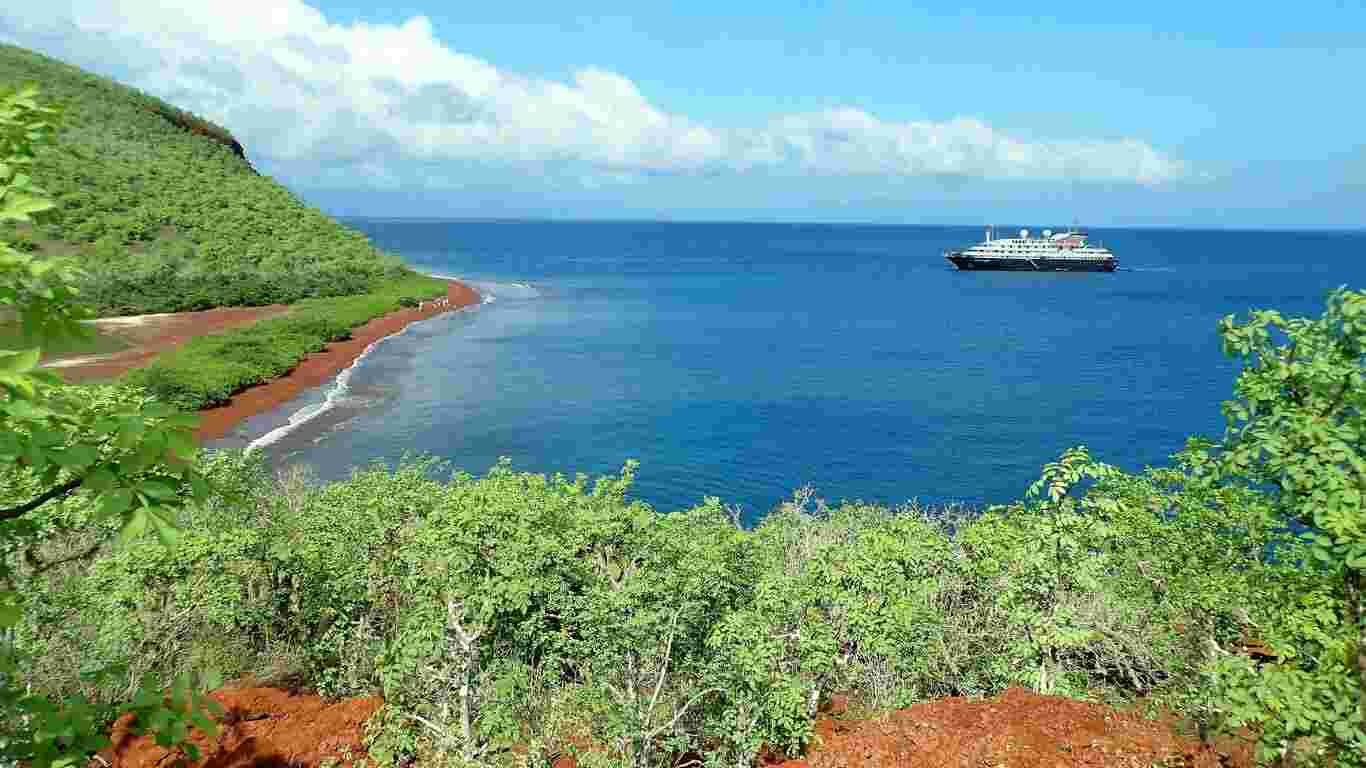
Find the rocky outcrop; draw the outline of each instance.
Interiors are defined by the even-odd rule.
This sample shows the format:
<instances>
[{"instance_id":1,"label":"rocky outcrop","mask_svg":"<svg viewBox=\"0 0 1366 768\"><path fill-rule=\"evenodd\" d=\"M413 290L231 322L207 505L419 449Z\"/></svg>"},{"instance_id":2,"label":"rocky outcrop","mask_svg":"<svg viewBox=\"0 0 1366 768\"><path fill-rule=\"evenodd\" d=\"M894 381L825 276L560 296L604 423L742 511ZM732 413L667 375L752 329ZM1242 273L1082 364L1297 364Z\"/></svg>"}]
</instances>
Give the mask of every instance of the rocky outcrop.
<instances>
[{"instance_id":1,"label":"rocky outcrop","mask_svg":"<svg viewBox=\"0 0 1366 768\"><path fill-rule=\"evenodd\" d=\"M241 143L224 128L188 112L179 109L164 102L148 97L152 111L178 127L226 146L254 172Z\"/></svg>"}]
</instances>

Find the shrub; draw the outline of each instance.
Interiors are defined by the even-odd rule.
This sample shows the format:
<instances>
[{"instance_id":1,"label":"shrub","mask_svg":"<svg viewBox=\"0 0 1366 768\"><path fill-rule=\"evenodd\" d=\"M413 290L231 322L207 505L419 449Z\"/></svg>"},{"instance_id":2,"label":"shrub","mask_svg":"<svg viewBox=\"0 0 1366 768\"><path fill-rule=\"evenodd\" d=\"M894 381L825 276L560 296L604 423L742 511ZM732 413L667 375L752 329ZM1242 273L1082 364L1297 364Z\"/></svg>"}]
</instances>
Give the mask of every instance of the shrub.
<instances>
[{"instance_id":1,"label":"shrub","mask_svg":"<svg viewBox=\"0 0 1366 768\"><path fill-rule=\"evenodd\" d=\"M1045 500L947 524L928 511L845 504L830 509L804 492L750 531L741 530L716 499L691 510L660 514L628 498L633 469L598 482L518 473L503 463L482 477L433 478L444 470L432 461L368 468L341 482L318 486L296 475L270 480L255 462L227 452L205 461L221 499L185 512L186 544L172 553L129 548L49 576L44 609L16 637L46 660L36 677L54 690L80 689L81 663L135 658L135 668L166 680L190 664L215 666L229 674L288 675L331 696L382 692L388 705L373 727L374 756L492 760L515 744L532 743L544 758L572 743L598 745L585 764L608 757L642 767L690 750L704 750L727 765L750 766L762 745L797 752L810 742L819 705L840 691L874 711L949 694L992 694L1017 683L1078 696L1168 701L1193 714L1218 691L1244 690L1262 674L1210 646L1233 649L1250 625L1281 646L1273 627L1291 627L1305 653L1316 636L1321 660L1333 657L1332 599L1306 604L1293 619L1265 597L1305 593L1314 576L1266 556L1269 550L1296 551L1283 532L1261 527L1244 494L1178 482L1179 469L1134 476L1111 473L1068 505ZM1090 465L1084 453L1071 451L1046 478ZM1334 678L1318 675L1305 701L1329 701ZM1281 686L1309 679L1288 672Z\"/></svg>"}]
</instances>

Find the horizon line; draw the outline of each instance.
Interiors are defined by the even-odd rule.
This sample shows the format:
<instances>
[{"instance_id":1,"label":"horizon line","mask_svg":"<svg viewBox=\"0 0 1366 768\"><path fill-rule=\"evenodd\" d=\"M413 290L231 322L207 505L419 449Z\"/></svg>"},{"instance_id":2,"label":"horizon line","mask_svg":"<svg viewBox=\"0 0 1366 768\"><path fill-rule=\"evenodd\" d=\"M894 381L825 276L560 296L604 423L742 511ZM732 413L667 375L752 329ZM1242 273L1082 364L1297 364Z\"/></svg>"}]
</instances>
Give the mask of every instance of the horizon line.
<instances>
[{"instance_id":1,"label":"horizon line","mask_svg":"<svg viewBox=\"0 0 1366 768\"><path fill-rule=\"evenodd\" d=\"M330 213L336 219L383 222L422 223L546 223L569 224L678 224L682 225L709 224L768 226L866 227L889 228L981 228L987 226L1002 228L1018 227L1037 228L1039 224L938 223L902 223L871 221L842 221L759 219L683 219L612 217L486 216L379 216ZM1125 225L1105 224L1096 226L1081 224L1077 228L1084 230L1148 230L1222 232L1273 232L1296 233L1366 234L1366 224L1354 227L1342 226L1209 226L1146 224Z\"/></svg>"}]
</instances>

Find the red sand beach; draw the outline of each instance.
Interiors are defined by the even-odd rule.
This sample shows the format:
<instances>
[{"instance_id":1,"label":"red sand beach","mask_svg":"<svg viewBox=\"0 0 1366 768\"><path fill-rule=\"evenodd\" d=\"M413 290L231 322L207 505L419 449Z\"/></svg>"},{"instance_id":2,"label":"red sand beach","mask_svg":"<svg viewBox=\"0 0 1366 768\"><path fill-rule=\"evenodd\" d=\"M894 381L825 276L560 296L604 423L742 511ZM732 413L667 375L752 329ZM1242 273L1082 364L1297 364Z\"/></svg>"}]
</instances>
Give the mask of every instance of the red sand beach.
<instances>
[{"instance_id":1,"label":"red sand beach","mask_svg":"<svg viewBox=\"0 0 1366 768\"><path fill-rule=\"evenodd\" d=\"M449 280L446 305L396 310L352 330L352 339L331 343L323 351L307 355L291 372L238 393L227 404L200 411L201 425L196 435L202 440L226 436L239 422L289 401L304 390L321 385L351 364L371 343L399 331L413 322L481 302L481 297L474 289L458 281ZM131 346L113 353L71 357L47 363L69 382L87 382L113 379L133 369L147 365L154 357L199 336L235 328L290 311L284 304L259 307L239 307L94 320L99 332L120 338Z\"/></svg>"},{"instance_id":2,"label":"red sand beach","mask_svg":"<svg viewBox=\"0 0 1366 768\"><path fill-rule=\"evenodd\" d=\"M201 441L223 437L245 419L270 410L294 398L304 391L321 385L346 368L373 342L398 332L411 323L445 312L477 304L482 299L475 290L461 282L450 280L447 294L448 304L443 307L428 306L422 309L402 309L376 318L353 330L351 339L330 343L324 350L307 355L294 369L284 375L249 388L232 397L228 403L200 411L200 425L196 434Z\"/></svg>"}]
</instances>

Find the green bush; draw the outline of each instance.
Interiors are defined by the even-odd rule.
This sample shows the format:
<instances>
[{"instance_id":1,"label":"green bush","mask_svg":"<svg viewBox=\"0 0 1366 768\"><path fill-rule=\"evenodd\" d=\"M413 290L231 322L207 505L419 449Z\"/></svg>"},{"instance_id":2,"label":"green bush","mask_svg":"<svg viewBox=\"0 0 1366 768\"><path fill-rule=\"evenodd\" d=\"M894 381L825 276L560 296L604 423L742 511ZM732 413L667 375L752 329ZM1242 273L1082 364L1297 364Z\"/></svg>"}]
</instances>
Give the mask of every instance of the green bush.
<instances>
[{"instance_id":1,"label":"green bush","mask_svg":"<svg viewBox=\"0 0 1366 768\"><path fill-rule=\"evenodd\" d=\"M1209 691L1212 671L1249 625L1278 615L1262 596L1302 588L1304 573L1266 557L1267 545L1295 547L1282 533L1259 528L1239 530L1240 497L1203 498L1162 471L1134 477L1113 472L1067 505L1042 501L948 523L930 511L847 504L830 509L803 493L751 531L741 530L715 499L694 509L662 515L628 499L632 471L597 482L516 473L503 464L481 479L460 474L441 482L431 461L358 471L350 480L318 487L294 478L270 481L254 462L223 453L204 467L226 498L187 513L185 542L173 552L113 550L90 567L52 576L43 603L49 607L19 637L47 660L40 677L56 690L77 689L79 666L136 658L139 670L171 675L193 665L302 681L332 696L384 692L387 714L374 724L375 754L387 759L432 752L485 760L530 742L547 755L585 737L629 765L657 765L672 753L702 748L731 765L749 765L763 744L796 752L811 741L813 717L832 693L849 692L860 706L876 711L949 694L989 695L1018 683L1082 697L1178 702L1192 714ZM1082 453L1069 453L1058 466L1092 466ZM1222 680L1237 682L1256 672L1224 669ZM1081 528L1083 508L1101 521ZM156 617L180 616L172 630Z\"/></svg>"},{"instance_id":2,"label":"green bush","mask_svg":"<svg viewBox=\"0 0 1366 768\"><path fill-rule=\"evenodd\" d=\"M1213 674L1215 694L1210 706L1213 723L1234 731L1248 724L1261 730L1259 755L1265 760L1309 757L1350 767L1366 763L1366 293L1341 290L1331 294L1321 318L1287 318L1272 310L1257 311L1241 322L1230 315L1219 325L1226 352L1243 360L1233 399L1224 405L1229 428L1222 445L1194 445L1189 452L1197 476L1207 485L1260 495L1268 524L1303 532L1297 549L1277 555L1300 565L1298 583L1268 595L1279 598L1275 612L1260 611L1265 633L1281 663L1252 675L1228 661Z\"/></svg>"}]
</instances>

